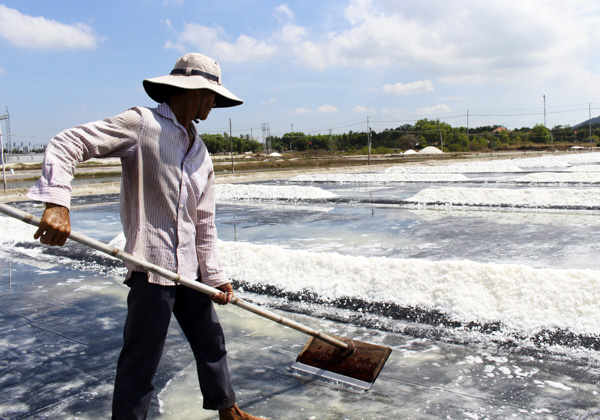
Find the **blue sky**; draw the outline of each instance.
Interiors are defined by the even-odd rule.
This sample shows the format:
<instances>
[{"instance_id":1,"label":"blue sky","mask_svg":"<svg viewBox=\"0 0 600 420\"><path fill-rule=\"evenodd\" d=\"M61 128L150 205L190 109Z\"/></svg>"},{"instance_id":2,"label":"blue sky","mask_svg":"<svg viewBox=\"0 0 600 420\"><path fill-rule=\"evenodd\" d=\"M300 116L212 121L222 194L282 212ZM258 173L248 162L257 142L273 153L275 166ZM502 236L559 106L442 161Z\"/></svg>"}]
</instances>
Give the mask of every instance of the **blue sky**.
<instances>
[{"instance_id":1,"label":"blue sky","mask_svg":"<svg viewBox=\"0 0 600 420\"><path fill-rule=\"evenodd\" d=\"M9 108L12 138L16 142L44 143L61 129L116 114L134 105L155 106L142 90L142 79L168 74L179 56L187 52L202 52L221 62L224 85L246 102L239 108L213 110L208 120L200 124L199 132L228 132L231 118L234 135L249 134L262 140L262 123L268 123L274 136L293 130L314 133L366 131L368 122L377 131L426 118L443 120L454 126L504 125L510 128L543 124L546 109L546 126L569 125L586 120L590 103L593 117L600 114L600 66L599 51L600 3L596 0L492 0L420 1L368 0L275 1L110 0L96 1L0 0L0 116Z\"/></svg>"}]
</instances>

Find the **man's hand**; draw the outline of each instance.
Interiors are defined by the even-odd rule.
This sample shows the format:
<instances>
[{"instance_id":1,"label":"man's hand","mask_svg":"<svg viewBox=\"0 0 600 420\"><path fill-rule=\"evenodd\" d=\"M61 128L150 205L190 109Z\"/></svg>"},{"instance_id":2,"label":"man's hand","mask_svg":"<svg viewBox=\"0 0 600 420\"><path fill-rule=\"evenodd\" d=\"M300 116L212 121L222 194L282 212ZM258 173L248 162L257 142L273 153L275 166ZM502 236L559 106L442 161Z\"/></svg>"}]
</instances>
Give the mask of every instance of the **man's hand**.
<instances>
[{"instance_id":1,"label":"man's hand","mask_svg":"<svg viewBox=\"0 0 600 420\"><path fill-rule=\"evenodd\" d=\"M213 302L214 302L220 305L225 305L229 303L232 299L234 295L232 287L230 283L227 283L217 287L221 292L211 298Z\"/></svg>"},{"instance_id":2,"label":"man's hand","mask_svg":"<svg viewBox=\"0 0 600 420\"><path fill-rule=\"evenodd\" d=\"M42 216L39 228L34 235L34 239L40 239L40 242L47 245L56 245L60 246L64 245L71 232L71 226L70 222L69 211L66 207L50 203L46 203L46 208Z\"/></svg>"}]
</instances>

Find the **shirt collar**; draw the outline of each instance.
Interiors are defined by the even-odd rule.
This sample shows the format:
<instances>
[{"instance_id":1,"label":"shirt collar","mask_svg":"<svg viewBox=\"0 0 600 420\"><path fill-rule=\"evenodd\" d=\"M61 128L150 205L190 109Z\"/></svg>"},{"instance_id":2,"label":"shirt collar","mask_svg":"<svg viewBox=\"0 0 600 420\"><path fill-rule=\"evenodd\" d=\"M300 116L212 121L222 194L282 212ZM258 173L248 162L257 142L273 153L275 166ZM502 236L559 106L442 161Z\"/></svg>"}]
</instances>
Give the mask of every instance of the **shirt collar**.
<instances>
[{"instance_id":1,"label":"shirt collar","mask_svg":"<svg viewBox=\"0 0 600 420\"><path fill-rule=\"evenodd\" d=\"M159 104L157 108L157 113L162 116L173 121L174 123L175 124L186 129L187 131L187 128L183 127L179 122L173 112L169 106L166 102L162 102L164 103ZM195 125L191 122L190 127L192 132L195 137L197 136L197 133Z\"/></svg>"},{"instance_id":2,"label":"shirt collar","mask_svg":"<svg viewBox=\"0 0 600 420\"><path fill-rule=\"evenodd\" d=\"M179 124L176 117L173 112L169 106L166 102L159 104L157 108L157 113L162 116L168 119L171 119L174 123Z\"/></svg>"}]
</instances>

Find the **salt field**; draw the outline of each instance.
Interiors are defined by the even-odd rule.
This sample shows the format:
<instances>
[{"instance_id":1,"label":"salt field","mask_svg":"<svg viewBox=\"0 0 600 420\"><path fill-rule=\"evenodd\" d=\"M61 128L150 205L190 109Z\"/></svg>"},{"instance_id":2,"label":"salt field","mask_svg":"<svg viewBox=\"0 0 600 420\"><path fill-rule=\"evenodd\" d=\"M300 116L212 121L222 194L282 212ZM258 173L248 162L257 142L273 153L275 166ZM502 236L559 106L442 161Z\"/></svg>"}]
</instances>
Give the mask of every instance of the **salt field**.
<instances>
[{"instance_id":1,"label":"salt field","mask_svg":"<svg viewBox=\"0 0 600 420\"><path fill-rule=\"evenodd\" d=\"M260 288L265 281L282 293L316 295L322 303L341 302L349 298L372 304L415 310L423 320L435 313L434 319L457 325L495 326L492 340L512 340L517 336L529 337L518 345L528 345L550 331L564 342L564 337L573 335L589 341L594 349L598 348L600 264L597 258L599 233L600 192L592 185L600 174L600 156L592 153L429 166L395 167L379 173L300 175L269 189L264 185L218 185L219 200L257 206L270 202L275 205L263 219L264 226L247 226L239 209L230 209L237 219L237 242L226 241L220 245L231 276L249 287ZM376 322L391 329L404 329L384 316ZM260 236L241 240L243 228L261 231ZM580 182L564 184L565 171L580 177ZM444 332L456 339L457 330L450 328ZM423 172L441 177L419 179ZM300 205L309 203L312 207L304 211ZM462 180L456 181L455 172L460 172ZM335 195L330 196L316 187Z\"/></svg>"},{"instance_id":2,"label":"salt field","mask_svg":"<svg viewBox=\"0 0 600 420\"><path fill-rule=\"evenodd\" d=\"M398 418L597 418L600 414L600 261L597 257L600 250L600 153L576 153L530 158L396 166L380 172L333 174L303 174L284 180L239 184L217 183L217 224L222 262L240 296L307 321L336 334L388 345L395 350L373 389L362 397L354 391L321 382L307 382L286 370L282 355L297 353L304 339L277 325L258 328L250 315L238 315L239 308L224 308L220 313L231 338L230 351L234 368L249 373L242 349L252 348L253 335L267 354L262 357L252 350L253 377L271 397L262 400L248 377L243 380L240 397L262 414L276 418L383 418L391 411ZM0 217L0 292L4 308L3 357L28 370L42 359L61 367L61 356L72 352L55 337L47 343L18 324L26 318L30 328L36 317L27 296L34 296L38 306L60 304L63 311L104 302L96 321L99 328L90 340L108 345L101 384L92 386L61 371L62 392L75 399L77 387L88 390L90 405L103 412L110 403L111 368L116 361L126 288L119 283L124 272L120 263L74 243L62 248L45 248L32 239L34 228L12 219ZM178 360L186 347L174 325L174 343L166 351L164 370L159 375L154 415L176 419L197 414L197 398L182 400L196 386L193 369L185 369L190 359ZM75 230L117 246L123 246L117 194L73 199L72 222ZM84 405L71 412L60 404L38 403L21 388L15 368L3 362L0 386L13 395L0 398L0 418L96 418ZM332 402L315 409L312 393L325 393ZM39 215L42 207L29 201L12 205ZM50 357L40 349L51 345L57 351ZM286 392L274 390L271 374ZM81 344L71 342L74 358ZM285 407L294 406L294 412L286 414Z\"/></svg>"}]
</instances>

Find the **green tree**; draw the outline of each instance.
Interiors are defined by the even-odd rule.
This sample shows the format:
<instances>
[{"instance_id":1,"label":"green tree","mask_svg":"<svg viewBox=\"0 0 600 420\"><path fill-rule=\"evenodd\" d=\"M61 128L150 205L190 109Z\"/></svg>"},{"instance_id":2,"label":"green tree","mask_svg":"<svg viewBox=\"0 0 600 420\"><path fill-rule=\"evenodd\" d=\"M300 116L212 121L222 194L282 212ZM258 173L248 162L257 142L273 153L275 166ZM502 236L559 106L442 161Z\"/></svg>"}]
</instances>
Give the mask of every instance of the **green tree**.
<instances>
[{"instance_id":1,"label":"green tree","mask_svg":"<svg viewBox=\"0 0 600 420\"><path fill-rule=\"evenodd\" d=\"M206 146L210 154L219 153L229 149L227 143L227 149L225 140L223 136L219 134L202 134L201 137Z\"/></svg>"},{"instance_id":2,"label":"green tree","mask_svg":"<svg viewBox=\"0 0 600 420\"><path fill-rule=\"evenodd\" d=\"M405 150L414 149L419 141L419 139L416 135L412 134L404 134L398 139L397 143L397 147L401 149L401 150Z\"/></svg>"},{"instance_id":3,"label":"green tree","mask_svg":"<svg viewBox=\"0 0 600 420\"><path fill-rule=\"evenodd\" d=\"M531 131L529 141L536 143L550 143L550 131L544 126L540 124L536 124Z\"/></svg>"},{"instance_id":4,"label":"green tree","mask_svg":"<svg viewBox=\"0 0 600 420\"><path fill-rule=\"evenodd\" d=\"M294 149L293 144L297 139L305 137L305 134L301 132L289 132L284 134L281 138L280 142L273 141L272 144L280 144L281 146L275 148L281 150L287 150Z\"/></svg>"}]
</instances>

